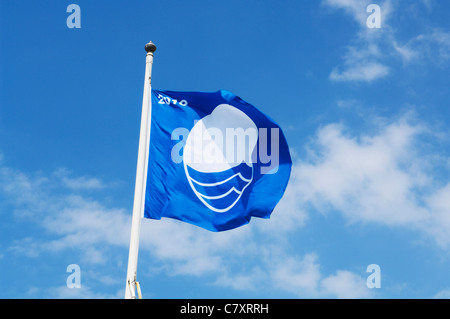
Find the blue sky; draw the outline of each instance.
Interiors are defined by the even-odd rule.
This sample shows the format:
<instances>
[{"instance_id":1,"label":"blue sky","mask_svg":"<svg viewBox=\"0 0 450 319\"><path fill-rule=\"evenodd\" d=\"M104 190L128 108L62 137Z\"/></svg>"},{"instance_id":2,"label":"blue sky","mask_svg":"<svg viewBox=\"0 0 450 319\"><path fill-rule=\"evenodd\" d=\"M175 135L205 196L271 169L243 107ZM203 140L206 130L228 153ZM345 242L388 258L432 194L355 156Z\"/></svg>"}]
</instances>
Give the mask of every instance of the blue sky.
<instances>
[{"instance_id":1,"label":"blue sky","mask_svg":"<svg viewBox=\"0 0 450 319\"><path fill-rule=\"evenodd\" d=\"M144 44L151 40L157 45L151 81L155 89L187 91L230 90L271 116L284 130L293 158L293 169L287 192L269 220L253 219L250 224L228 232L214 233L174 220L143 220L138 275L145 298L450 298L450 289L450 101L450 24L448 17L450 2L433 0L216 1L0 1L0 258L0 298L123 298L136 167L145 60ZM81 29L68 29L66 7L73 2L81 7ZM373 2L381 7L381 29L368 29L366 7ZM78 264L81 270L81 289L66 287L67 265ZM368 289L366 267L375 263L381 268L381 288Z\"/></svg>"}]
</instances>

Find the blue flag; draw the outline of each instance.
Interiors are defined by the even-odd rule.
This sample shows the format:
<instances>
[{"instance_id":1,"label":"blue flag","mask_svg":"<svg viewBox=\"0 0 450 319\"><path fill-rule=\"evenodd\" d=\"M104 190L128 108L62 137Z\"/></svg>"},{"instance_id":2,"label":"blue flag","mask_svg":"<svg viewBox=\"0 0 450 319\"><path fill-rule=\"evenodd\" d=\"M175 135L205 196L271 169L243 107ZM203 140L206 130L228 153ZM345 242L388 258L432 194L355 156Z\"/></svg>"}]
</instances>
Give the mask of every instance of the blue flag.
<instances>
[{"instance_id":1,"label":"blue flag","mask_svg":"<svg viewBox=\"0 0 450 319\"><path fill-rule=\"evenodd\" d=\"M283 195L289 179L292 164L286 140L279 126L267 116L250 104L230 92L222 90L210 93L202 92L180 92L152 90L152 108L151 131L144 216L151 219L174 218L213 231L222 231L232 229L248 223L252 217L269 218L273 210Z\"/></svg>"}]
</instances>

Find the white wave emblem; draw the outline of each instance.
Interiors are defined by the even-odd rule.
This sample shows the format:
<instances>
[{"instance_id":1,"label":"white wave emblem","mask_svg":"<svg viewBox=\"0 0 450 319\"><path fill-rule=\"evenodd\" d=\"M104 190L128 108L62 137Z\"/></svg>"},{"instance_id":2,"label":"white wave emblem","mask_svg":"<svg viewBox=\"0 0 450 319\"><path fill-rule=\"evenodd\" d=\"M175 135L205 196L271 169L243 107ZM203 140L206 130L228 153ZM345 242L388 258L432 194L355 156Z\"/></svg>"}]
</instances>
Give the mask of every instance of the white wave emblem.
<instances>
[{"instance_id":1,"label":"white wave emblem","mask_svg":"<svg viewBox=\"0 0 450 319\"><path fill-rule=\"evenodd\" d=\"M254 122L242 111L228 104L220 104L212 112L197 122L189 133L183 152L183 160L185 172L190 185L197 197L210 209L218 213L228 212L238 202L245 190L253 180L253 174L252 153L256 146L258 138L258 131Z\"/></svg>"}]
</instances>

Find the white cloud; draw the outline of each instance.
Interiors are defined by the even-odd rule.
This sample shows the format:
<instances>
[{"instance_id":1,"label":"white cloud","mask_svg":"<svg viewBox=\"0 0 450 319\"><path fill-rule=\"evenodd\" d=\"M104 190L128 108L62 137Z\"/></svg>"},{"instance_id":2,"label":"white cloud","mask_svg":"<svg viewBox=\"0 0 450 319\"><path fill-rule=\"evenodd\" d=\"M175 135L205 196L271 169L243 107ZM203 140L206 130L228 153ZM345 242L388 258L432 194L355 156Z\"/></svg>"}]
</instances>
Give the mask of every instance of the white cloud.
<instances>
[{"instance_id":1,"label":"white cloud","mask_svg":"<svg viewBox=\"0 0 450 319\"><path fill-rule=\"evenodd\" d=\"M370 62L366 63L363 63L350 66L352 67L347 67L344 71L340 72L337 68L333 69L330 75L330 79L334 81L341 81L345 82L354 81L358 82L361 81L366 82L370 82L386 76L389 74L389 68L382 64L374 62Z\"/></svg>"},{"instance_id":2,"label":"white cloud","mask_svg":"<svg viewBox=\"0 0 450 319\"><path fill-rule=\"evenodd\" d=\"M360 102L358 100L354 99L341 99L336 102L337 106L342 109L348 109L346 110L358 108L360 106Z\"/></svg>"},{"instance_id":3,"label":"white cloud","mask_svg":"<svg viewBox=\"0 0 450 319\"><path fill-rule=\"evenodd\" d=\"M342 9L349 15L357 22L358 22L363 31L367 31L366 36L372 36L377 33L370 32L372 31L366 27L367 18L370 16L371 12L367 12L367 7L375 2L371 0L323 0L322 3L324 5L334 9ZM380 12L381 16L382 26L385 27L388 25L388 20L393 10L393 5L391 0L383 0L385 1L375 3L380 6L381 10Z\"/></svg>"},{"instance_id":4,"label":"white cloud","mask_svg":"<svg viewBox=\"0 0 450 319\"><path fill-rule=\"evenodd\" d=\"M30 236L14 239L8 250L36 258L43 252L57 252L67 249L72 249L82 252L85 263L106 263L106 258L101 244L106 243L125 247L129 239L129 219L124 209L109 208L98 201L72 193L73 187L67 186L64 180L67 178L66 170L59 170L46 176L42 173L27 174L19 170L10 168L0 163L0 191L1 203L5 207L4 211L13 211L18 222L34 224L47 232L43 234L52 234L51 239L42 239L48 237L34 238ZM84 180L84 177L73 179L75 180ZM104 185L99 179L98 184Z\"/></svg>"},{"instance_id":5,"label":"white cloud","mask_svg":"<svg viewBox=\"0 0 450 319\"><path fill-rule=\"evenodd\" d=\"M110 294L100 293L95 291L90 287L83 284L82 283L81 288L68 288L66 285L47 288L35 287L29 288L26 294L27 298L62 299L111 299L122 298L123 291L118 292L115 294Z\"/></svg>"},{"instance_id":6,"label":"white cloud","mask_svg":"<svg viewBox=\"0 0 450 319\"><path fill-rule=\"evenodd\" d=\"M352 16L361 26L365 26L368 14L366 12L366 7L372 2L369 0L323 0L323 4L331 7L337 9L343 9L348 14Z\"/></svg>"},{"instance_id":7,"label":"white cloud","mask_svg":"<svg viewBox=\"0 0 450 319\"><path fill-rule=\"evenodd\" d=\"M434 4L434 0L421 0L422 3L429 9L431 9Z\"/></svg>"},{"instance_id":8,"label":"white cloud","mask_svg":"<svg viewBox=\"0 0 450 319\"><path fill-rule=\"evenodd\" d=\"M433 193L427 197L426 197L425 201L428 207L429 219L426 224L422 226L430 233L431 233L436 240L441 246L446 247L450 244L450 182L444 187L438 189Z\"/></svg>"},{"instance_id":9,"label":"white cloud","mask_svg":"<svg viewBox=\"0 0 450 319\"><path fill-rule=\"evenodd\" d=\"M434 28L410 39L404 44L400 45L394 40L393 44L394 48L400 55L402 59L405 63L415 62L419 63L424 61L439 65L445 65L450 59L450 31L445 31L441 29Z\"/></svg>"},{"instance_id":10,"label":"white cloud","mask_svg":"<svg viewBox=\"0 0 450 319\"><path fill-rule=\"evenodd\" d=\"M421 150L421 139L430 133L427 127L416 120L411 119L411 115L404 115L396 121L376 124L377 130L369 134L350 134L343 125L330 124L320 128L310 146L310 159L298 163L292 173L302 182L296 185L297 194L321 211L337 210L351 222L370 222L390 226L399 226L421 231L434 238L439 245L445 249L450 243L450 186L441 184L433 175L435 168L432 161L433 155L425 153Z\"/></svg>"},{"instance_id":11,"label":"white cloud","mask_svg":"<svg viewBox=\"0 0 450 319\"><path fill-rule=\"evenodd\" d=\"M432 297L435 299L450 299L450 289L445 289L443 290L442 290L437 293Z\"/></svg>"},{"instance_id":12,"label":"white cloud","mask_svg":"<svg viewBox=\"0 0 450 319\"><path fill-rule=\"evenodd\" d=\"M267 278L265 272L259 267L254 267L246 273L232 274L226 273L219 275L217 279L213 284L224 287L229 287L238 290L252 291L256 290L263 279L263 278Z\"/></svg>"},{"instance_id":13,"label":"white cloud","mask_svg":"<svg viewBox=\"0 0 450 319\"><path fill-rule=\"evenodd\" d=\"M100 179L93 177L84 176L74 177L76 178L70 177L71 173L68 169L62 168L55 171L53 175L57 180L61 182L61 186L73 190L99 190L104 188L107 186Z\"/></svg>"},{"instance_id":14,"label":"white cloud","mask_svg":"<svg viewBox=\"0 0 450 319\"><path fill-rule=\"evenodd\" d=\"M27 217L31 214L28 208L30 203L34 203L34 210L40 210L45 206L41 199L43 195L41 191L42 186L48 182L48 178L39 174L35 174L34 176L30 176L20 171L4 166L0 164L0 193L4 198L1 202L2 205L12 204L15 213L19 216L23 217Z\"/></svg>"},{"instance_id":15,"label":"white cloud","mask_svg":"<svg viewBox=\"0 0 450 319\"><path fill-rule=\"evenodd\" d=\"M446 61L450 59L450 32L437 29L435 29L429 34L424 35L424 37L427 41L431 42L431 46L436 45L435 49L438 53L439 58ZM433 51L433 48L429 49Z\"/></svg>"},{"instance_id":16,"label":"white cloud","mask_svg":"<svg viewBox=\"0 0 450 319\"><path fill-rule=\"evenodd\" d=\"M265 278L272 280L277 288L289 291L298 297L327 298L356 299L373 297L373 292L366 286L366 279L355 273L344 270L337 270L336 274L327 276L323 274L316 254L310 253L301 258L285 256L279 259L281 261L272 264L271 270Z\"/></svg>"},{"instance_id":17,"label":"white cloud","mask_svg":"<svg viewBox=\"0 0 450 319\"><path fill-rule=\"evenodd\" d=\"M279 289L287 290L299 296L318 296L319 292L319 283L321 278L320 265L316 262L318 257L314 254L307 254L301 259L290 257L283 258L281 262L275 263L273 266L273 279Z\"/></svg>"},{"instance_id":18,"label":"white cloud","mask_svg":"<svg viewBox=\"0 0 450 319\"><path fill-rule=\"evenodd\" d=\"M395 50L400 56L404 62L409 62L418 58L419 55L417 51L413 49L412 49L410 45L404 45L402 46L398 44L396 40L393 41L393 46Z\"/></svg>"},{"instance_id":19,"label":"white cloud","mask_svg":"<svg viewBox=\"0 0 450 319\"><path fill-rule=\"evenodd\" d=\"M58 213L53 213L42 220L42 226L49 232L57 236L57 238L40 244L40 249L50 251L57 252L68 248L82 251L84 256L83 261L86 263L96 263L103 264L108 261L104 254L103 244L126 247L129 241L130 227L130 218L123 209L107 208L95 201L85 199L78 196L66 196L64 206L58 207Z\"/></svg>"},{"instance_id":20,"label":"white cloud","mask_svg":"<svg viewBox=\"0 0 450 319\"><path fill-rule=\"evenodd\" d=\"M367 288L366 279L351 272L347 271L338 270L335 275L331 275L325 278L321 282L321 288L324 294L329 294L341 299L369 298L372 297L373 294L371 290Z\"/></svg>"},{"instance_id":21,"label":"white cloud","mask_svg":"<svg viewBox=\"0 0 450 319\"><path fill-rule=\"evenodd\" d=\"M150 220L143 220L141 234L141 247L147 251L151 251L154 256L160 260L169 261L166 265L172 274L193 275L197 276L210 273L221 273L227 269L226 263L222 256L232 247L239 250L245 241L243 237L248 236L245 232L238 230L231 232L215 234L175 220L164 219L160 221Z\"/></svg>"},{"instance_id":22,"label":"white cloud","mask_svg":"<svg viewBox=\"0 0 450 319\"><path fill-rule=\"evenodd\" d=\"M101 181L99 179L95 178L90 178L82 176L82 177L75 178L63 177L62 180L66 187L77 190L80 189L100 189L105 187Z\"/></svg>"},{"instance_id":23,"label":"white cloud","mask_svg":"<svg viewBox=\"0 0 450 319\"><path fill-rule=\"evenodd\" d=\"M395 123L384 128L378 135L353 137L346 134L342 125L331 124L321 128L317 135L315 142L317 160L312 163L302 163L296 171L297 177L305 182L300 192L307 196L306 200L323 204L327 203L338 208L351 218L378 221L391 224L405 219L409 219L416 214L405 207L400 210L401 205L414 206L409 200L412 196L409 192L415 184L416 177L399 168L401 164L409 154L408 150L411 146L414 136L420 132L420 128L405 124Z\"/></svg>"},{"instance_id":24,"label":"white cloud","mask_svg":"<svg viewBox=\"0 0 450 319\"><path fill-rule=\"evenodd\" d=\"M359 23L359 28L353 44L347 47L347 51L343 58L343 65L333 69L329 77L331 81L354 82L370 82L387 76L390 72L390 68L383 61L383 54L380 45L383 41L385 34L389 28L387 22L387 18L392 10L391 0L386 0L380 4L382 27L381 29L369 29L366 24L367 19L370 14L366 10L371 1L367 0L362 1L358 0L324 0L322 3L327 6L336 9L342 9Z\"/></svg>"},{"instance_id":25,"label":"white cloud","mask_svg":"<svg viewBox=\"0 0 450 319\"><path fill-rule=\"evenodd\" d=\"M354 82L371 82L388 76L392 68L397 67L392 64L400 58L404 63L404 67L409 66L413 63L428 63L441 66L447 66L450 59L450 31L424 25L422 33L407 39L399 39L397 35L401 33L401 26L397 26L395 22L400 19L390 19L396 10L398 15L405 11L402 16L408 16L408 8L415 8L418 4L387 0L379 3L381 10L381 29L371 29L366 26L366 19L371 14L366 12L367 5L372 1L362 0L323 0L322 4L330 8L341 10L358 22L359 28L355 31L355 35L342 59L341 65L334 67L329 77L331 81ZM430 11L432 7L432 1L421 1ZM414 19L416 15L410 14L409 18Z\"/></svg>"}]
</instances>

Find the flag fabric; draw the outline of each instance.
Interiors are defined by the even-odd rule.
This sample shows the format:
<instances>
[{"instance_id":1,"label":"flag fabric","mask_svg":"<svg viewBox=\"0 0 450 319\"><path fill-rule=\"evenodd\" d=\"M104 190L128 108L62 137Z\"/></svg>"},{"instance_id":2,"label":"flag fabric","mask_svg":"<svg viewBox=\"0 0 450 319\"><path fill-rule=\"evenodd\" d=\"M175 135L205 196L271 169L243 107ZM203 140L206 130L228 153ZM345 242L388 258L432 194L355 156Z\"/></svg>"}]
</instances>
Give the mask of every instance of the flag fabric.
<instances>
[{"instance_id":1,"label":"flag fabric","mask_svg":"<svg viewBox=\"0 0 450 319\"><path fill-rule=\"evenodd\" d=\"M275 122L256 108L230 92L222 90L215 92L186 92L162 91L153 89L151 93L152 105L151 131L145 201L144 217L153 219L172 218L187 222L211 231L223 231L235 228L248 223L252 217L268 218L283 195L289 179L292 164L287 143L283 133Z\"/></svg>"}]
</instances>

